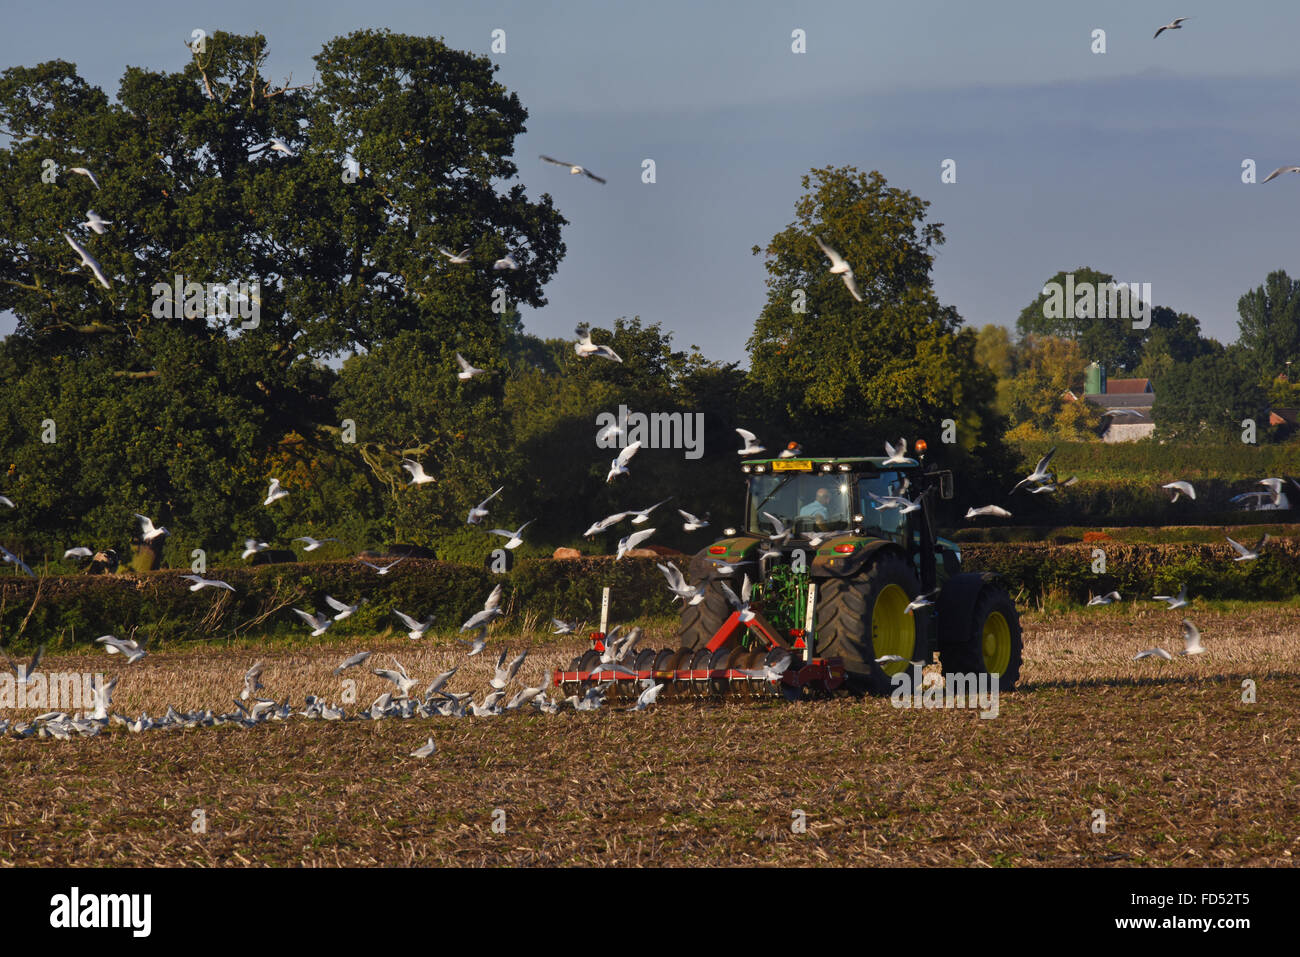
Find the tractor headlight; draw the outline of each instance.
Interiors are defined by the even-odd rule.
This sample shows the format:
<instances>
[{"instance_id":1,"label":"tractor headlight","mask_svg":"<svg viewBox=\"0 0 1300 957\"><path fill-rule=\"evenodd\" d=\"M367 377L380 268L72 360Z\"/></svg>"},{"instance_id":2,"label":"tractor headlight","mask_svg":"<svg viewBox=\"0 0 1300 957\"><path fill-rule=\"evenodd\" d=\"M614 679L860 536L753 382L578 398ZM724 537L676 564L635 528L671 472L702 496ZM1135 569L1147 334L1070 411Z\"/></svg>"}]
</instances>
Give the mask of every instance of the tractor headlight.
<instances>
[{"instance_id":1,"label":"tractor headlight","mask_svg":"<svg viewBox=\"0 0 1300 957\"><path fill-rule=\"evenodd\" d=\"M848 464L840 464L838 469L842 472L847 472L851 471L851 466Z\"/></svg>"},{"instance_id":2,"label":"tractor headlight","mask_svg":"<svg viewBox=\"0 0 1300 957\"><path fill-rule=\"evenodd\" d=\"M821 467L821 472L828 473L832 471L833 467L832 463L824 463Z\"/></svg>"}]
</instances>

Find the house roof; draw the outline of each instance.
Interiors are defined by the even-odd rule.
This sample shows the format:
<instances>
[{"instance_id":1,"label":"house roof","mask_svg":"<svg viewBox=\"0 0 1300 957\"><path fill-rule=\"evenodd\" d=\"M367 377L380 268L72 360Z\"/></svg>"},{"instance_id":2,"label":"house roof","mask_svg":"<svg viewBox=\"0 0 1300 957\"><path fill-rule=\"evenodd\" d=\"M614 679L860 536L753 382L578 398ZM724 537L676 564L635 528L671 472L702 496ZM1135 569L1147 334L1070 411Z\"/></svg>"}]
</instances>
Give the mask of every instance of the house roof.
<instances>
[{"instance_id":1,"label":"house roof","mask_svg":"<svg viewBox=\"0 0 1300 957\"><path fill-rule=\"evenodd\" d=\"M1126 395L1152 393L1153 388L1149 378L1112 379L1106 381L1106 395L1122 394Z\"/></svg>"},{"instance_id":2,"label":"house roof","mask_svg":"<svg viewBox=\"0 0 1300 957\"><path fill-rule=\"evenodd\" d=\"M1085 396L1086 401L1102 408L1131 408L1141 410L1150 410L1154 402L1154 393L1149 393L1092 394Z\"/></svg>"}]
</instances>

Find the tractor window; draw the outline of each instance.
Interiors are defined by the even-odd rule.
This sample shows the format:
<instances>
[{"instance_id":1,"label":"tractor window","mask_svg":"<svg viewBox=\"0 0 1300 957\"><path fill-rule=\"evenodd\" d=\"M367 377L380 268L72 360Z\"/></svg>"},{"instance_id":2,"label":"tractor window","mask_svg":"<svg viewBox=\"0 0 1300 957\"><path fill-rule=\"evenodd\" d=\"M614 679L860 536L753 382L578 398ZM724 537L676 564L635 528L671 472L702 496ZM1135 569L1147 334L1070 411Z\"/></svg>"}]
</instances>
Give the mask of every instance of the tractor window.
<instances>
[{"instance_id":1,"label":"tractor window","mask_svg":"<svg viewBox=\"0 0 1300 957\"><path fill-rule=\"evenodd\" d=\"M906 479L900 472L893 471L874 476L861 476L859 483L859 497L864 529L903 542L908 518L897 508L878 508L879 503L871 498L871 493L881 497L894 496L915 499L915 489L905 488Z\"/></svg>"},{"instance_id":2,"label":"tractor window","mask_svg":"<svg viewBox=\"0 0 1300 957\"><path fill-rule=\"evenodd\" d=\"M750 479L747 527L750 532L765 535L774 534L775 528L771 520L762 513L767 512L776 517L788 528L792 527L800 533L847 528L851 525L851 502L850 487L847 477L811 474L779 475L755 475Z\"/></svg>"}]
</instances>

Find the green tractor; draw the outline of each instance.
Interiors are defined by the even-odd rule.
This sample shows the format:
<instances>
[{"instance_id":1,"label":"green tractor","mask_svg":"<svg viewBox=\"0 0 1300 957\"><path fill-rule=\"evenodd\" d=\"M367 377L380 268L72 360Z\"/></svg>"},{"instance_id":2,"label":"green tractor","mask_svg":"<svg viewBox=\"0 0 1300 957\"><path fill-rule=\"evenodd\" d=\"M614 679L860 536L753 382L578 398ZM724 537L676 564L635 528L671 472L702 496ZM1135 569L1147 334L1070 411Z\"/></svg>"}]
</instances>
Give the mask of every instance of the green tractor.
<instances>
[{"instance_id":1,"label":"green tractor","mask_svg":"<svg viewBox=\"0 0 1300 957\"><path fill-rule=\"evenodd\" d=\"M719 645L718 635L734 614L733 598L747 575L751 586L751 601L774 630L789 635L806 660L841 660L846 688L857 694L889 694L894 676L916 661L931 662L936 651L944 673L998 674L1000 691L1014 689L1022 663L1022 634L1015 604L995 573L961 571L960 547L934 534L935 498L952 499L952 472L925 468L923 443L918 459L869 457L748 459L740 466L748 485L744 525L693 556L687 581L702 588L703 600L682 608L677 640L685 650ZM762 629L751 629L727 640L742 646L762 638ZM929 603L912 606L923 595Z\"/></svg>"}]
</instances>

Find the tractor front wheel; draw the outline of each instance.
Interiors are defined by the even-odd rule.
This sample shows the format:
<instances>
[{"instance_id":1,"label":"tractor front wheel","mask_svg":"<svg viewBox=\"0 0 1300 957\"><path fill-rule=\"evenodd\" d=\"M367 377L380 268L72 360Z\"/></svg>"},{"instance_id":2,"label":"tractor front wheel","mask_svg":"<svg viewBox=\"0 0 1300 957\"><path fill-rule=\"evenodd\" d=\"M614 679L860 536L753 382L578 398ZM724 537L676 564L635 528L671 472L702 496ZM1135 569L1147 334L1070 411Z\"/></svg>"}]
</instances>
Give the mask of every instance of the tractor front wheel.
<instances>
[{"instance_id":1,"label":"tractor front wheel","mask_svg":"<svg viewBox=\"0 0 1300 957\"><path fill-rule=\"evenodd\" d=\"M703 649L731 615L732 609L726 596L714 581L693 581L692 584L703 586L703 600L697 604L687 604L681 609L678 633L678 647L696 650Z\"/></svg>"},{"instance_id":2,"label":"tractor front wheel","mask_svg":"<svg viewBox=\"0 0 1300 957\"><path fill-rule=\"evenodd\" d=\"M1013 690L1019 678L1023 652L1022 634L1018 615L1013 601L1004 588L990 584L982 590L975 604L964 640L951 646L940 646L940 657L943 673L980 674L999 674L998 690L1003 693Z\"/></svg>"},{"instance_id":3,"label":"tractor front wheel","mask_svg":"<svg viewBox=\"0 0 1300 957\"><path fill-rule=\"evenodd\" d=\"M867 569L848 579L827 579L818 583L816 650L818 657L843 659L847 674L846 687L852 693L882 696L892 693L892 675L908 668L916 648L916 621L905 610L920 590L917 578L907 562L894 552L885 552L875 559ZM879 664L877 658L896 655L900 660Z\"/></svg>"}]
</instances>

